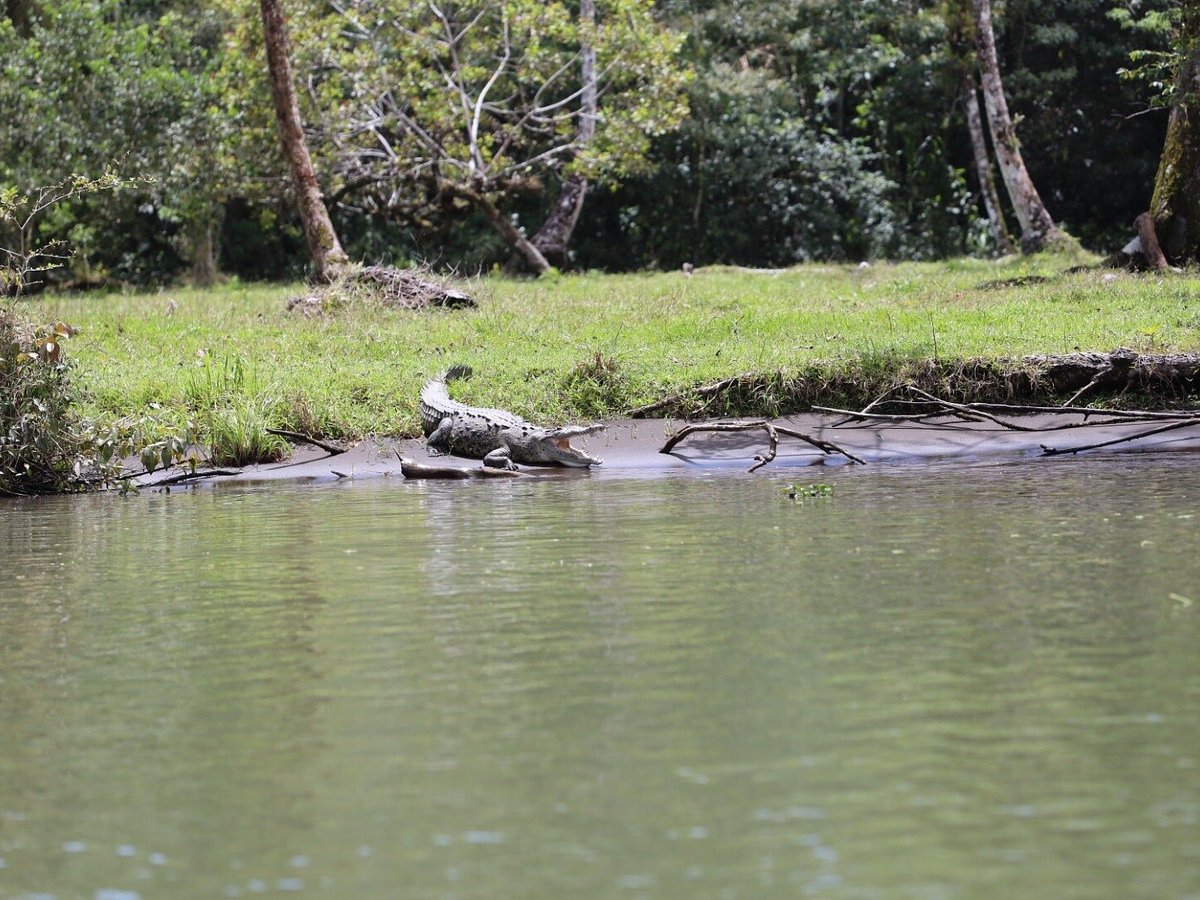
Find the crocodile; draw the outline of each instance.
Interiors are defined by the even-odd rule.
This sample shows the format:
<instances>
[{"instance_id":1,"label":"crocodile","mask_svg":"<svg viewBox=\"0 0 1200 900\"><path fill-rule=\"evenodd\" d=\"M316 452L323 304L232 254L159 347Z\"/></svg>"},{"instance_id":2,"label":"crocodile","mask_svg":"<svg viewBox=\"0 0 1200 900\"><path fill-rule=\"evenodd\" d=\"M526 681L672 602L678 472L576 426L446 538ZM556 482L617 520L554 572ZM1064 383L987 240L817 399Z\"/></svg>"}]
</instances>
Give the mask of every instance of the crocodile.
<instances>
[{"instance_id":1,"label":"crocodile","mask_svg":"<svg viewBox=\"0 0 1200 900\"><path fill-rule=\"evenodd\" d=\"M603 424L581 426L541 427L505 410L469 406L450 398L447 386L450 381L470 377L471 369L465 366L455 366L426 383L420 393L419 411L428 447L434 450L483 460L485 466L514 470L515 464L550 465L588 467L601 464L601 460L571 446L570 438L602 431Z\"/></svg>"}]
</instances>

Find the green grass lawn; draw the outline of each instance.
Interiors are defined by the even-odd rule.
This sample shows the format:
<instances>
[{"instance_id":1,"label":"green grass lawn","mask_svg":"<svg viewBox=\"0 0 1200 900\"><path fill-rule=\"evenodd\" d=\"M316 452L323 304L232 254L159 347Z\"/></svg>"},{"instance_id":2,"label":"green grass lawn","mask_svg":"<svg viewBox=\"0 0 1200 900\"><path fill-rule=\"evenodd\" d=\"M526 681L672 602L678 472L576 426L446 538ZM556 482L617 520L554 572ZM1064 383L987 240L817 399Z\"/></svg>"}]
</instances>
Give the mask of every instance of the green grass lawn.
<instances>
[{"instance_id":1,"label":"green grass lawn","mask_svg":"<svg viewBox=\"0 0 1200 900\"><path fill-rule=\"evenodd\" d=\"M302 287L231 284L209 291L178 289L143 294L41 297L30 305L40 319L61 319L80 329L69 345L86 392L83 413L102 421L149 413L165 434L195 420L198 411L225 402L249 404L276 426L334 437L417 434L416 395L425 378L456 362L474 366L476 377L455 386L455 395L468 402L509 408L537 421L605 418L687 388L747 371L835 385L859 375L865 392L917 361L1013 357L1129 347L1143 351L1200 351L1200 276L1061 274L1071 262L1054 256L1001 262L962 260L927 264L809 265L775 273L710 267L689 277L679 273L565 276L534 282L484 278L473 287L481 303L477 310L404 312L355 303L324 317L307 319L285 311L285 301ZM787 411L788 396L763 396L743 403L742 413ZM987 288L983 282L1029 275L1048 276L1047 282ZM856 401L842 386L815 393L828 403Z\"/></svg>"}]
</instances>

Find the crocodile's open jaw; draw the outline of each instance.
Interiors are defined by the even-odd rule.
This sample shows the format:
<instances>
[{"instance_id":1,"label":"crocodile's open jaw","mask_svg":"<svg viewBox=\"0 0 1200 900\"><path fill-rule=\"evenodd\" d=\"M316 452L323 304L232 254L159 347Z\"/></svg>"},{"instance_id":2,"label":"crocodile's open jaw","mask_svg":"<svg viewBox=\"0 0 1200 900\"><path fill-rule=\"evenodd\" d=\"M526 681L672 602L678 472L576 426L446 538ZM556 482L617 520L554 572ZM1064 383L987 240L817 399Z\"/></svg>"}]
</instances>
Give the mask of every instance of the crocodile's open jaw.
<instances>
[{"instance_id":1,"label":"crocodile's open jaw","mask_svg":"<svg viewBox=\"0 0 1200 900\"><path fill-rule=\"evenodd\" d=\"M561 465L573 467L587 467L601 464L602 460L592 456L580 448L574 447L571 443L571 438L582 437L604 430L604 424L564 426L550 430L543 438L547 455L555 462Z\"/></svg>"},{"instance_id":2,"label":"crocodile's open jaw","mask_svg":"<svg viewBox=\"0 0 1200 900\"><path fill-rule=\"evenodd\" d=\"M562 465L576 467L585 467L602 464L602 460L591 456L570 444L570 438L562 437L550 439L549 443L560 452L551 453L555 460Z\"/></svg>"}]
</instances>

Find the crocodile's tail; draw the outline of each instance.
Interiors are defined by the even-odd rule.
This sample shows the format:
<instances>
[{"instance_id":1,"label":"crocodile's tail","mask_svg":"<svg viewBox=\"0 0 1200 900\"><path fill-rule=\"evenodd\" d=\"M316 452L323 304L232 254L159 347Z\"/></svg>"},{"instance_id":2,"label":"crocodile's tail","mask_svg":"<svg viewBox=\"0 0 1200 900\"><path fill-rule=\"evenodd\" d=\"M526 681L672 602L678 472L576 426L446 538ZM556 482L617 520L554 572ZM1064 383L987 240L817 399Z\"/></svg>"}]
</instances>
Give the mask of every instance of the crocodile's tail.
<instances>
[{"instance_id":1,"label":"crocodile's tail","mask_svg":"<svg viewBox=\"0 0 1200 900\"><path fill-rule=\"evenodd\" d=\"M450 368L442 375L441 380L447 383L454 380L471 378L472 372L472 367L464 365L455 365Z\"/></svg>"}]
</instances>

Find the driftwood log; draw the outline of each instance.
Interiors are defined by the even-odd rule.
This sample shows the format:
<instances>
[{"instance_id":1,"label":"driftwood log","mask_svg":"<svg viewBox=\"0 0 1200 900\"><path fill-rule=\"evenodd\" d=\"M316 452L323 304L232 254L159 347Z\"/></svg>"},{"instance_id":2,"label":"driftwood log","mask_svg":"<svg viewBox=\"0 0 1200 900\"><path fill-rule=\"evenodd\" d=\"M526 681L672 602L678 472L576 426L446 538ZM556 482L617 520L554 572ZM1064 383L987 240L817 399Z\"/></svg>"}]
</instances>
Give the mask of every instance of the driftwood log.
<instances>
[{"instance_id":1,"label":"driftwood log","mask_svg":"<svg viewBox=\"0 0 1200 900\"><path fill-rule=\"evenodd\" d=\"M404 477L410 479L457 480L478 479L499 479L525 477L524 472L481 466L477 468L464 468L453 466L442 466L425 464L400 456L401 470Z\"/></svg>"}]
</instances>

